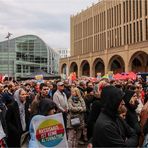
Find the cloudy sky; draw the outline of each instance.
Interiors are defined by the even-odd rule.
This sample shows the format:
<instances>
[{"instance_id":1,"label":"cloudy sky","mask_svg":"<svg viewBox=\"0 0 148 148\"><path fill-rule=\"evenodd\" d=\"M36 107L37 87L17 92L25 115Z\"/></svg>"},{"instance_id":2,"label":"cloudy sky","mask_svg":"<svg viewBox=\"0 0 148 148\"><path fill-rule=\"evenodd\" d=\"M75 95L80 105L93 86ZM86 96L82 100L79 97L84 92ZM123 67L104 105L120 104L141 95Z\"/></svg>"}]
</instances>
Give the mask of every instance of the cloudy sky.
<instances>
[{"instance_id":1,"label":"cloudy sky","mask_svg":"<svg viewBox=\"0 0 148 148\"><path fill-rule=\"evenodd\" d=\"M93 2L94 3L98 2L100 0L0 0L0 41L3 41L8 32L10 32L13 34L12 38L17 37L21 35L30 34L38 35L40 37L53 48L69 48L70 46L70 15L75 14L83 9L87 9L87 6L91 6Z\"/></svg>"}]
</instances>

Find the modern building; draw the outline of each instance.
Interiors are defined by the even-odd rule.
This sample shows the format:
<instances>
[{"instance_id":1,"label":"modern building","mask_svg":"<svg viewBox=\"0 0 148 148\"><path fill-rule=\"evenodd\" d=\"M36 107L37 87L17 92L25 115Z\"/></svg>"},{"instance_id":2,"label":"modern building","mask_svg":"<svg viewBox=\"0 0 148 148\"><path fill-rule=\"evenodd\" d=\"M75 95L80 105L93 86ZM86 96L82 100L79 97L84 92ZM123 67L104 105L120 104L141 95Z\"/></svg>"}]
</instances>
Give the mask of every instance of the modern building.
<instances>
[{"instance_id":1,"label":"modern building","mask_svg":"<svg viewBox=\"0 0 148 148\"><path fill-rule=\"evenodd\" d=\"M148 71L148 0L102 0L96 4L92 4L91 7L86 9L75 15L71 16L71 52L71 57L62 59L60 61L60 72L63 73L63 69L67 66L68 73L75 71L78 76L86 75L87 76L96 76L97 72L101 72L103 74L109 71L113 71L114 73L121 72L126 72L130 71L139 72L143 72Z\"/></svg>"},{"instance_id":2,"label":"modern building","mask_svg":"<svg viewBox=\"0 0 148 148\"><path fill-rule=\"evenodd\" d=\"M70 57L70 49L64 48L62 49L58 49L58 53L60 54L60 58L65 58Z\"/></svg>"},{"instance_id":3,"label":"modern building","mask_svg":"<svg viewBox=\"0 0 148 148\"><path fill-rule=\"evenodd\" d=\"M19 37L9 40L1 42L0 43L0 73L6 75L8 75L8 77L15 77L13 78L21 77L25 77L35 72L39 69L47 73L52 74L58 74L59 55L57 52L56 52L51 48L41 39L37 36L33 35L25 35L20 37Z\"/></svg>"}]
</instances>

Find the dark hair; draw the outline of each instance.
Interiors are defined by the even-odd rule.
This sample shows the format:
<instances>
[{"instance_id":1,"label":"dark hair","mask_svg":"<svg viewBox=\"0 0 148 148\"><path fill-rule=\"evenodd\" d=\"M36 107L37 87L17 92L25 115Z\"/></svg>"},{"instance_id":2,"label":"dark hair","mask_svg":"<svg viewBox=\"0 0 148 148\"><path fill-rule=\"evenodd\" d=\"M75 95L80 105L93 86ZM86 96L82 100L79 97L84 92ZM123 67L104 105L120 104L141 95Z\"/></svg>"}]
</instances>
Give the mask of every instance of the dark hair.
<instances>
[{"instance_id":1,"label":"dark hair","mask_svg":"<svg viewBox=\"0 0 148 148\"><path fill-rule=\"evenodd\" d=\"M39 88L40 88L41 91L43 87L47 87L47 84L43 83L41 83Z\"/></svg>"},{"instance_id":2,"label":"dark hair","mask_svg":"<svg viewBox=\"0 0 148 148\"><path fill-rule=\"evenodd\" d=\"M10 89L14 86L11 84L10 84L8 85L8 89Z\"/></svg>"},{"instance_id":3,"label":"dark hair","mask_svg":"<svg viewBox=\"0 0 148 148\"><path fill-rule=\"evenodd\" d=\"M29 86L27 85L31 86L31 84L29 83L27 83L23 86Z\"/></svg>"},{"instance_id":4,"label":"dark hair","mask_svg":"<svg viewBox=\"0 0 148 148\"><path fill-rule=\"evenodd\" d=\"M48 116L48 112L53 109L57 110L57 106L51 99L45 98L46 99L42 99L39 104L38 114L46 116L47 114Z\"/></svg>"}]
</instances>

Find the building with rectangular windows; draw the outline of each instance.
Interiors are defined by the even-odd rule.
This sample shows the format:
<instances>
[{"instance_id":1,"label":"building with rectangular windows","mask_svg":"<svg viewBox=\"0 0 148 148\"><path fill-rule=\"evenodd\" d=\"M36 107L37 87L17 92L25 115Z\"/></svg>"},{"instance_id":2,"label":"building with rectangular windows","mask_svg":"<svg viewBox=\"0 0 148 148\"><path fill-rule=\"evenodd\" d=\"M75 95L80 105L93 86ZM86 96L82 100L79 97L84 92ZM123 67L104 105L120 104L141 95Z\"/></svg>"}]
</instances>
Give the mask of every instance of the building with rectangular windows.
<instances>
[{"instance_id":1,"label":"building with rectangular windows","mask_svg":"<svg viewBox=\"0 0 148 148\"><path fill-rule=\"evenodd\" d=\"M131 71L138 72L143 72L148 71L148 0L103 0L91 6L91 7L81 11L80 13L71 16L71 47L70 49L71 53L71 57L60 60L60 72L62 73L65 66L69 69L68 73L75 71L78 76L86 75L89 76L96 76L97 72L101 72L103 75L109 71L113 71L114 73Z\"/></svg>"},{"instance_id":2,"label":"building with rectangular windows","mask_svg":"<svg viewBox=\"0 0 148 148\"><path fill-rule=\"evenodd\" d=\"M62 49L57 49L58 53L60 54L60 58L65 58L70 57L70 49L64 48Z\"/></svg>"},{"instance_id":3,"label":"building with rectangular windows","mask_svg":"<svg viewBox=\"0 0 148 148\"><path fill-rule=\"evenodd\" d=\"M8 77L14 77L12 78L22 77L26 77L39 70L41 70L46 73L51 74L58 74L58 72L59 58L60 58L58 53L56 52L46 44L43 40L36 36L32 35L26 35L24 36L18 37L13 39L2 42L0 42L0 73L4 75L8 75Z\"/></svg>"}]
</instances>

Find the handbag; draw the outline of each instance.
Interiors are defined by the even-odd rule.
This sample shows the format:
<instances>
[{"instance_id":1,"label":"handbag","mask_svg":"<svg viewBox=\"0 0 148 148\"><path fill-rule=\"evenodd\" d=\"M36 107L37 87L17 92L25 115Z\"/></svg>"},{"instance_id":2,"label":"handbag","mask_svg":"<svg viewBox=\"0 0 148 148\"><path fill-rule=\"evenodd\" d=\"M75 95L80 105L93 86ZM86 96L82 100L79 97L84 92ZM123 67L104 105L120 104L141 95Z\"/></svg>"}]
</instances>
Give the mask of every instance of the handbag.
<instances>
[{"instance_id":1,"label":"handbag","mask_svg":"<svg viewBox=\"0 0 148 148\"><path fill-rule=\"evenodd\" d=\"M80 118L77 116L73 117L71 117L70 122L71 120L71 125L74 127L79 127L81 122L80 123Z\"/></svg>"},{"instance_id":2,"label":"handbag","mask_svg":"<svg viewBox=\"0 0 148 148\"><path fill-rule=\"evenodd\" d=\"M28 147L30 138L30 133L28 131L22 134L20 144L22 148L24 147Z\"/></svg>"}]
</instances>

